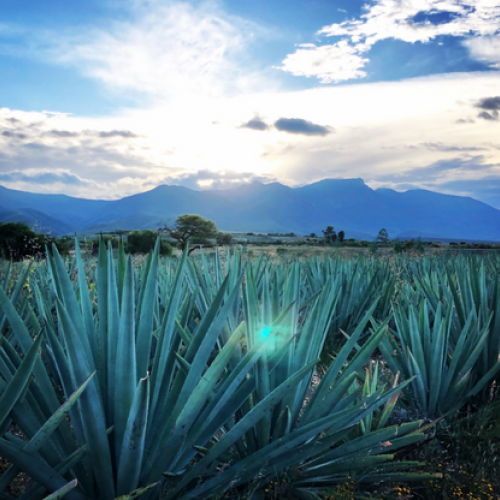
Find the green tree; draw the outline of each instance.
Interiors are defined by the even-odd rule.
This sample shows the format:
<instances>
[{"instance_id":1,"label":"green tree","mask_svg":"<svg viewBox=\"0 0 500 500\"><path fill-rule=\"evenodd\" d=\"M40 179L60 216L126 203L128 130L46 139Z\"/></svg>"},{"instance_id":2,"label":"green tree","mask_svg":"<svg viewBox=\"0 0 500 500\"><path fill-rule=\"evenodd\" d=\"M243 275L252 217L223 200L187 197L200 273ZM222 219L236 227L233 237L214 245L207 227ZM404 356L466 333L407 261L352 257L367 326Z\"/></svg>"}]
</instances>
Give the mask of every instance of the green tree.
<instances>
[{"instance_id":1,"label":"green tree","mask_svg":"<svg viewBox=\"0 0 500 500\"><path fill-rule=\"evenodd\" d=\"M232 234L224 232L218 231L220 232L217 232L216 240L218 245L222 246L223 245L231 245L233 242L233 238Z\"/></svg>"},{"instance_id":2,"label":"green tree","mask_svg":"<svg viewBox=\"0 0 500 500\"><path fill-rule=\"evenodd\" d=\"M322 230L322 231L324 235L325 242L328 244L333 244L337 240L337 236L336 231L335 231L333 226L327 226L326 230Z\"/></svg>"},{"instance_id":3,"label":"green tree","mask_svg":"<svg viewBox=\"0 0 500 500\"><path fill-rule=\"evenodd\" d=\"M166 224L162 229L170 234L172 238L178 241L180 247L183 252L189 241L195 245L210 244L210 239L216 239L218 234L216 224L214 222L196 214L185 214L177 217L176 221L173 228ZM196 247L192 247L188 252L192 252Z\"/></svg>"},{"instance_id":4,"label":"green tree","mask_svg":"<svg viewBox=\"0 0 500 500\"><path fill-rule=\"evenodd\" d=\"M127 241L127 251L133 254L146 254L155 248L154 246L159 235L157 231L147 230L140 231L133 231L128 234ZM165 256L170 256L172 253L172 247L165 241L160 241L160 255Z\"/></svg>"},{"instance_id":5,"label":"green tree","mask_svg":"<svg viewBox=\"0 0 500 500\"><path fill-rule=\"evenodd\" d=\"M27 224L20 222L17 223L11 222L0 223L0 257L8 260L19 261L26 257L31 257L40 258L45 256L45 245L52 241L49 236L35 233Z\"/></svg>"},{"instance_id":6,"label":"green tree","mask_svg":"<svg viewBox=\"0 0 500 500\"><path fill-rule=\"evenodd\" d=\"M379 232L376 238L376 242L377 244L386 245L389 243L389 237L387 229L383 228L379 231Z\"/></svg>"},{"instance_id":7,"label":"green tree","mask_svg":"<svg viewBox=\"0 0 500 500\"><path fill-rule=\"evenodd\" d=\"M341 244L344 240L345 236L345 232L342 230L338 232L338 239Z\"/></svg>"}]
</instances>

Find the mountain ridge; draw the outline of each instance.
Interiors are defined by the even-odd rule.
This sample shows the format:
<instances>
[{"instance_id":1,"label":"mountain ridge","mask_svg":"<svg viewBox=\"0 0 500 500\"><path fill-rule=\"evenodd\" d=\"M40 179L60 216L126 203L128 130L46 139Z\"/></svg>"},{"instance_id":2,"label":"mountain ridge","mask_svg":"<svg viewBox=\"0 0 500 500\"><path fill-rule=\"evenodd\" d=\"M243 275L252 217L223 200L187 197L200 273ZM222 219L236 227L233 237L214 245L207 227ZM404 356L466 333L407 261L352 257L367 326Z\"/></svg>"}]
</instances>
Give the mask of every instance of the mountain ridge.
<instances>
[{"instance_id":1,"label":"mountain ridge","mask_svg":"<svg viewBox=\"0 0 500 500\"><path fill-rule=\"evenodd\" d=\"M328 224L346 232L346 237L375 237L381 228L386 228L391 238L412 234L425 238L435 234L436 238L490 241L500 241L500 211L476 199L418 189L400 192L385 188L372 189L360 178L350 179L326 179L307 185L293 188L276 182L267 185L257 181L225 190L195 191L182 186L160 185L150 190L115 200L94 200L61 195L41 194L12 190L0 185L0 219L31 220L38 215L56 236L75 232L85 234L117 230L156 229L167 222L172 223L179 214L196 213L215 221L220 230L246 232L294 232L298 234L320 233Z\"/></svg>"}]
</instances>

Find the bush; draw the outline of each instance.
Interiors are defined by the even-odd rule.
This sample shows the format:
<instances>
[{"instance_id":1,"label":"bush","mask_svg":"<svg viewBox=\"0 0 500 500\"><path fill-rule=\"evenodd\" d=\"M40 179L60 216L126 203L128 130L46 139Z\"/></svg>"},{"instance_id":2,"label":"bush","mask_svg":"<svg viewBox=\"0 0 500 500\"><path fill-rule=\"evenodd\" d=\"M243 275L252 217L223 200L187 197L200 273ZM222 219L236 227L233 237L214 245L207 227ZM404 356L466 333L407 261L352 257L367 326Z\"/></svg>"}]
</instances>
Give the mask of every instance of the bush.
<instances>
[{"instance_id":1,"label":"bush","mask_svg":"<svg viewBox=\"0 0 500 500\"><path fill-rule=\"evenodd\" d=\"M144 230L142 231L133 231L128 234L126 249L129 253L136 254L146 254L152 250L158 237L158 232L150 230ZM162 240L160 248L160 255L165 256L171 256L173 250L170 244Z\"/></svg>"},{"instance_id":2,"label":"bush","mask_svg":"<svg viewBox=\"0 0 500 500\"><path fill-rule=\"evenodd\" d=\"M83 243L87 251L91 253L94 257L98 255L99 245L99 237L95 238L85 239ZM109 235L101 235L100 238L102 238L105 244L106 248L110 242L113 249L117 249L119 244L120 238Z\"/></svg>"},{"instance_id":3,"label":"bush","mask_svg":"<svg viewBox=\"0 0 500 500\"><path fill-rule=\"evenodd\" d=\"M232 234L223 232L218 232L216 237L217 245L231 245L233 242L233 238Z\"/></svg>"},{"instance_id":4,"label":"bush","mask_svg":"<svg viewBox=\"0 0 500 500\"><path fill-rule=\"evenodd\" d=\"M45 257L45 245L53 240L47 235L36 234L27 224L19 222L20 223L7 222L9 223L0 223L0 257L8 260L19 261L26 257L33 257L37 259Z\"/></svg>"},{"instance_id":5,"label":"bush","mask_svg":"<svg viewBox=\"0 0 500 500\"><path fill-rule=\"evenodd\" d=\"M59 252L62 256L67 256L74 247L74 241L72 237L63 237L61 238L55 238L52 240L53 242L56 246Z\"/></svg>"}]
</instances>

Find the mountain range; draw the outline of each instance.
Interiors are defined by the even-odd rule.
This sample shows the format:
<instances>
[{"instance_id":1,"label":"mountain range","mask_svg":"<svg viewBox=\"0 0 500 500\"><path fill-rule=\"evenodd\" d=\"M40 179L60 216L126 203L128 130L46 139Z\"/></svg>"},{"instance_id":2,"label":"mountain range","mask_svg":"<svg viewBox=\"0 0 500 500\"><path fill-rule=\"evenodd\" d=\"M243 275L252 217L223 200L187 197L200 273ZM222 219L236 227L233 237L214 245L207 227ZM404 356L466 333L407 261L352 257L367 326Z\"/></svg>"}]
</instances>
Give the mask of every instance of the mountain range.
<instances>
[{"instance_id":1,"label":"mountain range","mask_svg":"<svg viewBox=\"0 0 500 500\"><path fill-rule=\"evenodd\" d=\"M119 230L154 229L167 222L172 224L178 215L189 213L199 214L216 222L218 228L224 231L289 233L308 235L313 232L320 235L322 230L331 225L338 231L343 229L346 238L373 239L382 227L388 230L390 238L420 237L435 240L500 241L500 211L475 199L442 194L425 190L411 190L401 193L390 189L372 189L361 179L328 179L294 189L278 183L265 184L256 182L225 190L195 191L181 186L161 185L149 191L112 201L76 198L63 195L39 194L13 190L0 186L0 222L23 221L42 232L49 232L58 236L66 234L89 234Z\"/></svg>"}]
</instances>

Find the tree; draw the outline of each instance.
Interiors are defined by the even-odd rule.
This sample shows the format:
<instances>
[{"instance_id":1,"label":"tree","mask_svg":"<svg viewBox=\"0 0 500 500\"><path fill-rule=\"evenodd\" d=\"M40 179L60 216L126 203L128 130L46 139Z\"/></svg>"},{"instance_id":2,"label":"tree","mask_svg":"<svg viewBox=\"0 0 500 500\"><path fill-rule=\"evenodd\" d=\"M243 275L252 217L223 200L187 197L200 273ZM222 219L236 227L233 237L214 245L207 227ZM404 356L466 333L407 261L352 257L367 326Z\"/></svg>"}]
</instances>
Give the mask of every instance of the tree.
<instances>
[{"instance_id":1,"label":"tree","mask_svg":"<svg viewBox=\"0 0 500 500\"><path fill-rule=\"evenodd\" d=\"M215 239L217 236L217 228L215 222L214 222L196 214L185 214L177 217L176 221L173 227L170 227L166 224L162 229L169 233L171 237L179 242L180 248L184 251L189 242L199 245L204 244L209 244L211 239ZM190 254L196 247L192 247L189 251Z\"/></svg>"},{"instance_id":2,"label":"tree","mask_svg":"<svg viewBox=\"0 0 500 500\"><path fill-rule=\"evenodd\" d=\"M217 245L223 246L221 245L231 245L233 242L233 237L231 233L228 233L219 231L216 237Z\"/></svg>"},{"instance_id":3,"label":"tree","mask_svg":"<svg viewBox=\"0 0 500 500\"><path fill-rule=\"evenodd\" d=\"M157 231L147 230L140 231L133 231L128 234L127 239L127 243L126 250L132 254L146 254L152 250L153 250L157 239L159 235ZM159 253L163 256L168 256L172 255L172 247L165 241L160 241L160 246Z\"/></svg>"},{"instance_id":4,"label":"tree","mask_svg":"<svg viewBox=\"0 0 500 500\"><path fill-rule=\"evenodd\" d=\"M345 236L345 232L342 230L338 232L338 238L340 243L342 243L344 240Z\"/></svg>"},{"instance_id":5,"label":"tree","mask_svg":"<svg viewBox=\"0 0 500 500\"><path fill-rule=\"evenodd\" d=\"M67 240L59 240L43 234L39 234L35 232L26 224L21 222L17 223L11 222L0 223L0 257L8 260L19 261L26 257L32 257L36 259L44 258L46 256L45 251L45 246L54 242L62 255L69 251L69 244Z\"/></svg>"},{"instance_id":6,"label":"tree","mask_svg":"<svg viewBox=\"0 0 500 500\"><path fill-rule=\"evenodd\" d=\"M389 243L389 237L387 229L383 228L379 231L379 232L376 238L376 242L377 244L386 245Z\"/></svg>"},{"instance_id":7,"label":"tree","mask_svg":"<svg viewBox=\"0 0 500 500\"><path fill-rule=\"evenodd\" d=\"M322 230L326 243L331 244L335 243L336 239L337 239L337 235L335 231L333 226L327 226L326 230Z\"/></svg>"}]
</instances>

